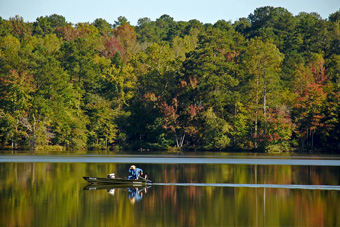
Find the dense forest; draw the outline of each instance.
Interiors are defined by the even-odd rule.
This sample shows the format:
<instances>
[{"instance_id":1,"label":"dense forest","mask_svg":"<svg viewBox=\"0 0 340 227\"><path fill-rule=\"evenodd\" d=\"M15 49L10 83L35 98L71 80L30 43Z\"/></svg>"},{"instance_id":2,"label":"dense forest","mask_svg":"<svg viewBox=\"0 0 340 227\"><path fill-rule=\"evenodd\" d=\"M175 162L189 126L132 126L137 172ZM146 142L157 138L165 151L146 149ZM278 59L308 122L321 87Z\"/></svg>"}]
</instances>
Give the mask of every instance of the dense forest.
<instances>
[{"instance_id":1,"label":"dense forest","mask_svg":"<svg viewBox=\"0 0 340 227\"><path fill-rule=\"evenodd\" d=\"M136 26L132 26L125 17L118 17L113 25L102 19L97 19L92 23L70 24L63 16L55 14L38 18L32 23L19 16L4 19L0 17L0 148L5 149L141 149L149 150L170 149L201 150L251 150L271 152L288 151L318 151L327 152L340 151L340 9L324 19L317 13L301 13L295 16L284 8L260 7L247 17L233 22L221 20L213 24L204 24L197 20L176 21L167 14L153 21L148 18L140 18Z\"/></svg>"}]
</instances>

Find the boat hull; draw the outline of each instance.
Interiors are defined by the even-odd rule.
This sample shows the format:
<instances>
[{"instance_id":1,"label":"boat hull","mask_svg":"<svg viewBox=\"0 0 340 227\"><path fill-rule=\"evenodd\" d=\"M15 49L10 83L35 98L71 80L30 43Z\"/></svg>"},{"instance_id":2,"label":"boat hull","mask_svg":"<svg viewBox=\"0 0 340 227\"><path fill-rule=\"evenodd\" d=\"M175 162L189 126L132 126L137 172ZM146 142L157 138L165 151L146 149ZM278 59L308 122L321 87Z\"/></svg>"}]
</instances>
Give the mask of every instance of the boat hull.
<instances>
[{"instance_id":1,"label":"boat hull","mask_svg":"<svg viewBox=\"0 0 340 227\"><path fill-rule=\"evenodd\" d=\"M82 189L84 190L109 190L113 189L118 190L130 188L143 188L147 189L153 186L148 184L146 185L139 185L135 186L126 184L89 184Z\"/></svg>"},{"instance_id":2,"label":"boat hull","mask_svg":"<svg viewBox=\"0 0 340 227\"><path fill-rule=\"evenodd\" d=\"M90 177L83 177L88 183L95 184L102 184L119 185L140 186L147 185L152 183L152 181L144 179L140 179L136 180L119 178L108 178Z\"/></svg>"}]
</instances>

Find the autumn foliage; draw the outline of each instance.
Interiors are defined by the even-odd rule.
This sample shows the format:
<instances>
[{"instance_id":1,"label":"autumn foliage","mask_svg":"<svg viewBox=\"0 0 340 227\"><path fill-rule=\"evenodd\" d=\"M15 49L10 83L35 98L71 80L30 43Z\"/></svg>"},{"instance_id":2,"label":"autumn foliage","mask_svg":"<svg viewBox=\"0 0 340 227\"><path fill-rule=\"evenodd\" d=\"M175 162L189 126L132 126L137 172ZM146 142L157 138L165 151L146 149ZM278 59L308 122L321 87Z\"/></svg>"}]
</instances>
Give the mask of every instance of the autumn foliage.
<instances>
[{"instance_id":1,"label":"autumn foliage","mask_svg":"<svg viewBox=\"0 0 340 227\"><path fill-rule=\"evenodd\" d=\"M295 16L282 7L267 7L256 8L253 14L232 23L222 20L212 24L204 24L198 20L182 21L178 22L168 15L163 15L154 21L148 18L141 18L134 26L124 17L120 17L112 24L100 18L91 23L70 24L63 16L55 15L40 17L33 23L25 22L19 15L8 20L0 18L0 145L2 149L41 149L59 147L66 149L137 149L244 150L273 152L292 151L339 151L340 143L340 85L339 12L330 15L329 19L323 19L316 13L301 13Z\"/></svg>"}]
</instances>

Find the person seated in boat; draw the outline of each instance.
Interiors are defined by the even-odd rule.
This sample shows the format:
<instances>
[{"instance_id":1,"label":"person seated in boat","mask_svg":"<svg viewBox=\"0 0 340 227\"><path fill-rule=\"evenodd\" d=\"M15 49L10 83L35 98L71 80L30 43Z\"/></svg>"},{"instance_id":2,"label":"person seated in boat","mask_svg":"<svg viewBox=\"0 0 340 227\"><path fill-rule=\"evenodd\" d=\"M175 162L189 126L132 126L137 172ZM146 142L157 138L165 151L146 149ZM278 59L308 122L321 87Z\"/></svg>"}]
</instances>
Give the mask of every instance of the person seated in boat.
<instances>
[{"instance_id":1,"label":"person seated in boat","mask_svg":"<svg viewBox=\"0 0 340 227\"><path fill-rule=\"evenodd\" d=\"M140 176L143 175L143 170L139 168L138 169L135 165L131 165L130 169L129 170L130 174L131 172L131 176L128 177L128 179L139 179Z\"/></svg>"}]
</instances>

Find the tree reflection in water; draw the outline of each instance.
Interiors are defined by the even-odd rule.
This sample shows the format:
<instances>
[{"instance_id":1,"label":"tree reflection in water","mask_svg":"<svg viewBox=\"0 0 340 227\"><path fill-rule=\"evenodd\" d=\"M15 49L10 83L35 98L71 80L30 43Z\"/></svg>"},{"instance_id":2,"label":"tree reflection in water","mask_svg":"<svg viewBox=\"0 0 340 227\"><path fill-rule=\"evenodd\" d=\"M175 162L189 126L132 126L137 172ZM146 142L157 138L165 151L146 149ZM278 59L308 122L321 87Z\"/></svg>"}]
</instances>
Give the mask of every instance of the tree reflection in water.
<instances>
[{"instance_id":1,"label":"tree reflection in water","mask_svg":"<svg viewBox=\"0 0 340 227\"><path fill-rule=\"evenodd\" d=\"M169 185L155 185L148 189L106 188L99 190L98 186L89 186L88 190L83 190L87 183L83 180L82 176L105 176L112 171L123 176L130 164L104 163L0 163L0 172L2 179L0 186L1 209L0 216L0 226L152 226L217 226L230 225L237 226L241 225L248 226L264 225L271 226L340 226L339 218L340 214L340 190L333 190L311 189L313 185L339 185L340 167L336 166L311 166L241 165L181 164L140 164L141 168L147 170L154 181ZM263 188L237 187L237 184L312 185L301 189L267 187ZM219 187L218 184L230 184L230 187ZM181 184L190 183L191 185L181 186Z\"/></svg>"}]
</instances>

